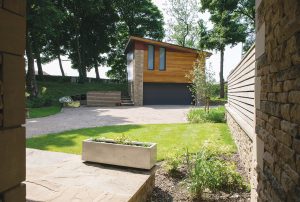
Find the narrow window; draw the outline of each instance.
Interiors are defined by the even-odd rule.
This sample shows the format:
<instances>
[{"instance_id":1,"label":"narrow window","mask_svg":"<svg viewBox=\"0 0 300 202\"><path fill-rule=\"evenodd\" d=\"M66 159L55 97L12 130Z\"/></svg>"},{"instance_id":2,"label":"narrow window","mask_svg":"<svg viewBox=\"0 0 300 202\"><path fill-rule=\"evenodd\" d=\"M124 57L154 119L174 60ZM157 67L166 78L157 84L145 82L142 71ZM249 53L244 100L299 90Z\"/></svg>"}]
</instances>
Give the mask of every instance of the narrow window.
<instances>
[{"instance_id":1,"label":"narrow window","mask_svg":"<svg viewBox=\"0 0 300 202\"><path fill-rule=\"evenodd\" d=\"M163 71L164 70L166 69L166 49L164 48L160 48L160 57L159 70Z\"/></svg>"},{"instance_id":2,"label":"narrow window","mask_svg":"<svg viewBox=\"0 0 300 202\"><path fill-rule=\"evenodd\" d=\"M154 50L154 46L152 45L148 45L148 69L150 70L154 70L154 58L155 56L154 53L155 55Z\"/></svg>"}]
</instances>

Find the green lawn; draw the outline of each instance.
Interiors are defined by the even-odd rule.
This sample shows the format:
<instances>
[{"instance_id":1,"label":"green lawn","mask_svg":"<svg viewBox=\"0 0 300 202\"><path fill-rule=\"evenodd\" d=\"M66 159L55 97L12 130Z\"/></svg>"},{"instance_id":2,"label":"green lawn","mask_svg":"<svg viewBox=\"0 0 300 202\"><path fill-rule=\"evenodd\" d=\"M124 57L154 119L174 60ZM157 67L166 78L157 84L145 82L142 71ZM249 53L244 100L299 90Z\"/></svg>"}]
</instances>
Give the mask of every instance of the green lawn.
<instances>
[{"instance_id":1,"label":"green lawn","mask_svg":"<svg viewBox=\"0 0 300 202\"><path fill-rule=\"evenodd\" d=\"M204 124L172 124L150 125L134 125L110 126L76 130L55 134L51 134L43 136L27 139L27 147L37 149L61 152L77 154L81 154L83 140L93 137L99 137L114 138L119 137L123 134L129 137L130 140L146 142L154 142L158 143L158 160L163 160L166 156L175 154L176 152L183 154L188 147L189 152L197 152L205 142L209 142L220 147L226 146L226 152L233 152L237 150L232 139L227 125L223 123L206 123Z\"/></svg>"},{"instance_id":2,"label":"green lawn","mask_svg":"<svg viewBox=\"0 0 300 202\"><path fill-rule=\"evenodd\" d=\"M44 117L56 114L60 112L61 111L61 107L59 106L51 106L49 107L33 108L29 108L29 118L37 118Z\"/></svg>"}]
</instances>

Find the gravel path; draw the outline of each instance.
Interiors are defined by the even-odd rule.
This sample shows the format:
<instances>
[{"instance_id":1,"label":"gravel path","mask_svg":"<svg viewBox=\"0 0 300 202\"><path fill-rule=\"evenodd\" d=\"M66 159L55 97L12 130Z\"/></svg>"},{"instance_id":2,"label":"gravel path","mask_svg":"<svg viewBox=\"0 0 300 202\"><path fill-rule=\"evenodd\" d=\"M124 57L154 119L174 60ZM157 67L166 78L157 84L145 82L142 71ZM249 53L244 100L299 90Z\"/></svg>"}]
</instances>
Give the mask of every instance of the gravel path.
<instances>
[{"instance_id":1,"label":"gravel path","mask_svg":"<svg viewBox=\"0 0 300 202\"><path fill-rule=\"evenodd\" d=\"M141 107L124 107L102 108L89 107L71 108L64 108L61 113L49 117L33 119L27 119L26 128L26 136L27 138L44 134L55 133L61 132L74 129L113 125L138 124L151 124L174 123L183 123L187 122L186 115L190 107L191 106L145 106Z\"/></svg>"}]
</instances>

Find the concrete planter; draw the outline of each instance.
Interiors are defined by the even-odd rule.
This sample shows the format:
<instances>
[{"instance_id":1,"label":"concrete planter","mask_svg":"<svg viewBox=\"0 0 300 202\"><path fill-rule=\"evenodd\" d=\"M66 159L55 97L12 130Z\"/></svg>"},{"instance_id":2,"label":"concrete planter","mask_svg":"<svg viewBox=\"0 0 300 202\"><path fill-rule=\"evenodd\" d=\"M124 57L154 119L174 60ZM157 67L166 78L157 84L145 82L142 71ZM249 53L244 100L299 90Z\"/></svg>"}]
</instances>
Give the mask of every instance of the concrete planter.
<instances>
[{"instance_id":1,"label":"concrete planter","mask_svg":"<svg viewBox=\"0 0 300 202\"><path fill-rule=\"evenodd\" d=\"M114 141L108 140L105 142L97 142L90 139L83 141L82 154L82 160L85 161L100 163L114 165L144 169L150 169L154 166L156 162L157 152L157 147L155 143L145 143L151 145L148 147L144 147L142 146L144 143L132 142L137 145L131 145L115 144ZM141 146L136 146L140 144Z\"/></svg>"}]
</instances>

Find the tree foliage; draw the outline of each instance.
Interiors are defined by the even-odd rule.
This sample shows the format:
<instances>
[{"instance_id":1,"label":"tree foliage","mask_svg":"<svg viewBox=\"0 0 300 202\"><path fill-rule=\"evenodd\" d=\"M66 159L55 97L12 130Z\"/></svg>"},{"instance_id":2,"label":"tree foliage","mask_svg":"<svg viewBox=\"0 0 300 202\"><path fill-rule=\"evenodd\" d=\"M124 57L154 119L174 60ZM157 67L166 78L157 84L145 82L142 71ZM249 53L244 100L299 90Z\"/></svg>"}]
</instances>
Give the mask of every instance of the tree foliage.
<instances>
[{"instance_id":1,"label":"tree foliage","mask_svg":"<svg viewBox=\"0 0 300 202\"><path fill-rule=\"evenodd\" d=\"M201 8L202 12L207 11L211 14L210 19L214 27L208 31L203 21L200 21L199 25L200 27L200 42L199 47L208 49L220 51L221 55L220 70L220 98L225 98L224 85L223 69L224 61L224 53L226 45L230 45L233 46L241 42L245 42L247 35L246 31L248 27L240 21L239 16L236 12L231 12L236 8L238 4L238 0L201 0Z\"/></svg>"},{"instance_id":2,"label":"tree foliage","mask_svg":"<svg viewBox=\"0 0 300 202\"><path fill-rule=\"evenodd\" d=\"M117 43L111 50L108 55L108 59L107 63L111 70L106 74L111 78L116 79L121 81L125 81L127 76L126 65L126 57L124 53L124 49L128 40L129 36L145 37L160 40L164 39L163 18L161 13L157 7L149 0L134 0L130 1L124 0L115 0L115 4L116 8L119 18L117 25L117 32L115 38Z\"/></svg>"},{"instance_id":3,"label":"tree foliage","mask_svg":"<svg viewBox=\"0 0 300 202\"><path fill-rule=\"evenodd\" d=\"M179 45L186 47L197 48L197 35L198 29L197 22L199 19L199 5L198 0L169 0L169 4L168 7L167 12L171 18L169 20L167 26L167 33L169 41L171 41Z\"/></svg>"},{"instance_id":4,"label":"tree foliage","mask_svg":"<svg viewBox=\"0 0 300 202\"><path fill-rule=\"evenodd\" d=\"M69 57L72 62L72 67L78 70L79 74L79 80L82 84L87 76L87 72L103 63L104 60L101 56L101 54L107 52L113 44L113 37L115 34L115 25L117 18L113 5L110 0L88 0L84 1L78 0L65 0L65 6L68 12L67 19L69 32L68 33L69 43L67 48Z\"/></svg>"},{"instance_id":5,"label":"tree foliage","mask_svg":"<svg viewBox=\"0 0 300 202\"><path fill-rule=\"evenodd\" d=\"M58 10L54 5L52 1L27 0L27 30L26 37L27 37L26 41L27 43L26 48L26 52L28 64L27 79L27 88L31 96L36 97L38 94L38 89L36 84L35 77L34 59L37 59L38 63L38 69L39 75L42 75L41 58L41 53L43 53L48 42L50 38L54 35L56 31L54 27L59 18L57 14L58 14Z\"/></svg>"},{"instance_id":6,"label":"tree foliage","mask_svg":"<svg viewBox=\"0 0 300 202\"><path fill-rule=\"evenodd\" d=\"M71 61L73 68L78 70L79 74L79 81L83 83L86 79L88 71L95 69L97 78L100 78L98 67L107 64L113 69L107 74L112 78L122 81L126 81L126 59L123 52L129 36L131 35L156 39L162 39L164 35L162 15L156 6L149 0L135 0L131 1L119 0L42 0L27 0L27 6L28 10L27 17L27 49L26 53L28 62L27 85L30 94L36 96L38 95L35 79L34 61L37 60L39 73L42 76L42 64L49 62L55 59L59 59L60 68L63 76L65 75L62 65L61 56L67 56Z\"/></svg>"},{"instance_id":7,"label":"tree foliage","mask_svg":"<svg viewBox=\"0 0 300 202\"><path fill-rule=\"evenodd\" d=\"M234 10L240 17L240 18L245 25L246 25L247 29L246 31L247 35L245 43L243 45L243 49L244 53L247 52L254 43L255 41L255 0L238 0L238 2L237 6Z\"/></svg>"}]
</instances>

